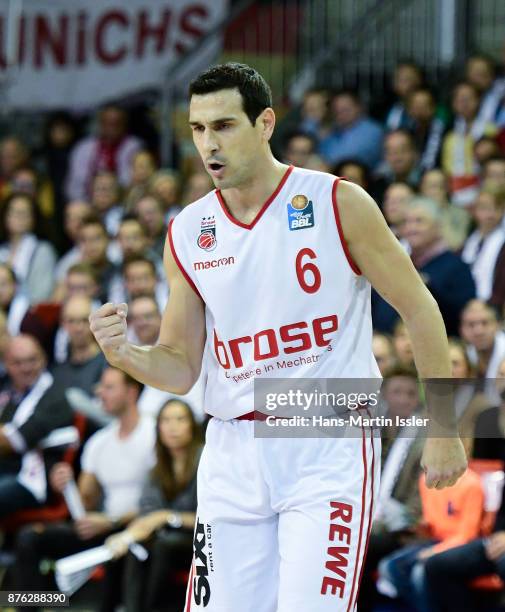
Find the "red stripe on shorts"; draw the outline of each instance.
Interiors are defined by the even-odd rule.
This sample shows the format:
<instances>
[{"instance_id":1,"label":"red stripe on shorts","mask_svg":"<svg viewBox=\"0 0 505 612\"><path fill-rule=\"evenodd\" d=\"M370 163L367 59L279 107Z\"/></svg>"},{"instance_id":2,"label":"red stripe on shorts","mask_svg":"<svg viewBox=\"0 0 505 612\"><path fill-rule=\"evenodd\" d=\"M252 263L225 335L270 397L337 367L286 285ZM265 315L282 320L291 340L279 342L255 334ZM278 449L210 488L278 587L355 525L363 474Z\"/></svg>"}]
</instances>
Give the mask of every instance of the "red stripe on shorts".
<instances>
[{"instance_id":1,"label":"red stripe on shorts","mask_svg":"<svg viewBox=\"0 0 505 612\"><path fill-rule=\"evenodd\" d=\"M363 557L362 565L355 600L357 603L358 596L363 574L365 562L369 544L372 524L373 511L374 507L374 474L375 456L374 433L372 428L371 432L372 454L371 479L371 496L369 516L367 534L365 550ZM367 409L368 416L371 417L371 416Z\"/></svg>"},{"instance_id":2,"label":"red stripe on shorts","mask_svg":"<svg viewBox=\"0 0 505 612\"><path fill-rule=\"evenodd\" d=\"M362 502L360 526L356 559L353 576L352 587L347 612L349 612L352 608L352 604L354 597L354 592L356 584L357 570L359 562L363 528L365 511L367 475L368 467L367 461L366 442L365 430L362 426L362 456L364 468L364 474L362 492Z\"/></svg>"}]
</instances>

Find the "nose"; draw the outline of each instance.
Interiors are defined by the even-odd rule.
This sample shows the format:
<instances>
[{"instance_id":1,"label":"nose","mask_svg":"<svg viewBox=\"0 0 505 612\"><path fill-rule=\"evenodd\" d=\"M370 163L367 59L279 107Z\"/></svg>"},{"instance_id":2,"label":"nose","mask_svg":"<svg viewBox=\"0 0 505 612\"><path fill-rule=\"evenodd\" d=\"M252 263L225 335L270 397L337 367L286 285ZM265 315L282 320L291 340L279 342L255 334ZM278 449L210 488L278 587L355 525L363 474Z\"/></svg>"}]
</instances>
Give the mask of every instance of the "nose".
<instances>
[{"instance_id":1,"label":"nose","mask_svg":"<svg viewBox=\"0 0 505 612\"><path fill-rule=\"evenodd\" d=\"M217 140L213 131L206 129L203 135L203 142L204 150L208 153L213 153L217 151L219 147Z\"/></svg>"}]
</instances>

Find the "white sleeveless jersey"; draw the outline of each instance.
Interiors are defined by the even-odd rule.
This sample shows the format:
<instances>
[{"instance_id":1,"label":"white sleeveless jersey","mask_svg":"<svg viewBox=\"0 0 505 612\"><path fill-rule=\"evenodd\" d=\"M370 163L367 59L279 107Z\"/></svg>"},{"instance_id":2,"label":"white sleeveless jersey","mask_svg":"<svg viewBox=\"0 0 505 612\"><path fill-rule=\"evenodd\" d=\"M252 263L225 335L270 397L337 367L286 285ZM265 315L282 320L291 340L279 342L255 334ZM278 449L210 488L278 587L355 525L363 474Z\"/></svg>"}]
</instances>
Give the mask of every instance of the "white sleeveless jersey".
<instances>
[{"instance_id":1,"label":"white sleeveless jersey","mask_svg":"<svg viewBox=\"0 0 505 612\"><path fill-rule=\"evenodd\" d=\"M205 303L206 328L207 334L203 365L207 378L204 406L207 413L225 420L254 411L254 378L372 378L381 377L372 352L372 328L369 283L360 273L347 248L341 228L336 197L338 178L324 173L289 167L276 190L264 205L252 223L245 225L231 216L219 190L215 190L185 208L170 224L168 235L173 256L185 278Z\"/></svg>"}]
</instances>

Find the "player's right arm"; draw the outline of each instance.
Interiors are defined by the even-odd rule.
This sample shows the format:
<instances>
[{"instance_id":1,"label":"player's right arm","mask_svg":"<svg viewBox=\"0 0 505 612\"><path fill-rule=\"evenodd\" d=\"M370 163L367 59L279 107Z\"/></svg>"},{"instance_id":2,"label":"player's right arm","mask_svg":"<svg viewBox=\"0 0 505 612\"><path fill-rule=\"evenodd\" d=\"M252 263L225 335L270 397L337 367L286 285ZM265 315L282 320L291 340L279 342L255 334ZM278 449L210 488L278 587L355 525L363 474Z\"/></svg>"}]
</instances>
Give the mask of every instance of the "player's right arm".
<instances>
[{"instance_id":1,"label":"player's right arm","mask_svg":"<svg viewBox=\"0 0 505 612\"><path fill-rule=\"evenodd\" d=\"M128 342L126 336L127 326L126 322L127 308L125 304L105 304L90 316L90 328L109 363L113 366L121 369L144 384L178 394L186 394L199 377L205 341L205 324L204 303L191 287L182 274L173 257L168 242L165 246L164 261L166 274L170 288L168 304L163 314L158 345L139 347Z\"/></svg>"}]
</instances>

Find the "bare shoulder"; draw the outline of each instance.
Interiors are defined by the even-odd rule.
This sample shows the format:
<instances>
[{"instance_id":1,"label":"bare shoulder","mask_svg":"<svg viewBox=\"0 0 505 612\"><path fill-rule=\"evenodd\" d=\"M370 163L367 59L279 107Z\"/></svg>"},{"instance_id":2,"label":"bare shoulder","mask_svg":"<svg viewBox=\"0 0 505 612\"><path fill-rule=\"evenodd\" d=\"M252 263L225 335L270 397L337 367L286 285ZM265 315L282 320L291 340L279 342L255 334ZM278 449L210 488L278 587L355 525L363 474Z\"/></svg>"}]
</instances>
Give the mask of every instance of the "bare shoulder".
<instances>
[{"instance_id":1,"label":"bare shoulder","mask_svg":"<svg viewBox=\"0 0 505 612\"><path fill-rule=\"evenodd\" d=\"M388 235L388 238L392 237L384 218L377 204L371 196L361 187L351 182L344 180L339 180L336 193L336 202L344 234L349 246L354 243L380 237L380 235ZM379 230L379 236L375 234Z\"/></svg>"}]
</instances>

